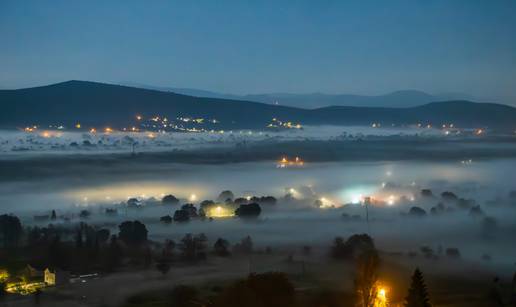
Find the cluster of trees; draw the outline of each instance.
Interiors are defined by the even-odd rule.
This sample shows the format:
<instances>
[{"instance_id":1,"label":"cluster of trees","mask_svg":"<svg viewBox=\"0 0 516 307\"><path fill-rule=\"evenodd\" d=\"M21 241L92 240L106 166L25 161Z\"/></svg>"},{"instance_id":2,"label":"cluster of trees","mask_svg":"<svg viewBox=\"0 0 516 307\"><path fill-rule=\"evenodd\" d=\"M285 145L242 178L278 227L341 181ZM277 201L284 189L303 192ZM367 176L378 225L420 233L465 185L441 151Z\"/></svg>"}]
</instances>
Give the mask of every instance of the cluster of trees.
<instances>
[{"instance_id":1,"label":"cluster of trees","mask_svg":"<svg viewBox=\"0 0 516 307\"><path fill-rule=\"evenodd\" d=\"M276 204L276 198L269 196L258 197L254 196L250 198L235 198L233 192L227 190L220 193L216 202L212 200L205 200L201 202L198 210L194 204L188 203L183 205L174 212L173 216L168 215L160 217L160 221L166 223L171 223L172 221L181 222L186 222L193 218L205 218L207 212L222 203L229 206L237 207L235 210L235 215L241 217L256 217L260 215L261 211L261 205L272 205ZM162 200L162 204L173 205L177 205L180 203L179 199L172 195L166 195Z\"/></svg>"},{"instance_id":2,"label":"cluster of trees","mask_svg":"<svg viewBox=\"0 0 516 307\"><path fill-rule=\"evenodd\" d=\"M195 287L183 285L176 286L163 300L167 305L181 307L205 306L216 307L271 307L280 306L285 307L306 306L296 294L295 287L286 274L281 272L267 272L258 274L253 272L246 278L235 281L221 289L219 286L212 288L213 294L203 296ZM379 262L377 255L366 253L357 259L357 271L355 279L355 286L354 297L348 297L341 295L332 301L332 297L326 293L316 299L310 306L354 306L358 307L389 306L389 301L378 296L379 290L377 269ZM410 285L402 305L406 307L431 307L430 298L422 272L417 267L412 276ZM133 302L139 306L144 302L148 302L148 297L135 296L128 301L130 307ZM156 304L160 301L155 298ZM306 294L302 299L306 300Z\"/></svg>"},{"instance_id":3,"label":"cluster of trees","mask_svg":"<svg viewBox=\"0 0 516 307\"><path fill-rule=\"evenodd\" d=\"M11 215L3 214L5 215L0 215L0 238L3 248L12 248L17 247L20 241L22 234L22 226L20 221L18 217Z\"/></svg>"},{"instance_id":4,"label":"cluster of trees","mask_svg":"<svg viewBox=\"0 0 516 307\"><path fill-rule=\"evenodd\" d=\"M72 227L68 226L59 226L51 224L45 227L31 227L24 229L16 216L8 215L1 215L0 220L0 232L2 240L2 248L8 252L0 253L0 260L10 262L24 259L23 267L27 263L39 268L52 267L79 273L87 273L93 271L100 271L111 272L124 265L142 265L147 268L155 261L157 269L165 273L170 269L170 264L177 260L188 262L204 261L209 253L224 257L230 256L232 252L241 253L248 253L253 251L253 243L251 237L247 236L231 248L231 244L223 238L219 238L215 241L211 250L208 247L208 238L203 234L187 234L177 243L171 240L167 240L163 243L148 241L148 231L145 225L139 221L124 221L118 225L118 233L111 234L109 229L96 227L83 222ZM8 260L4 257L15 257Z\"/></svg>"},{"instance_id":5,"label":"cluster of trees","mask_svg":"<svg viewBox=\"0 0 516 307\"><path fill-rule=\"evenodd\" d=\"M331 254L333 258L338 259L354 259L361 255L370 251L374 251L376 250L373 239L369 235L365 234L354 234L345 241L342 237L336 237L331 248Z\"/></svg>"}]
</instances>

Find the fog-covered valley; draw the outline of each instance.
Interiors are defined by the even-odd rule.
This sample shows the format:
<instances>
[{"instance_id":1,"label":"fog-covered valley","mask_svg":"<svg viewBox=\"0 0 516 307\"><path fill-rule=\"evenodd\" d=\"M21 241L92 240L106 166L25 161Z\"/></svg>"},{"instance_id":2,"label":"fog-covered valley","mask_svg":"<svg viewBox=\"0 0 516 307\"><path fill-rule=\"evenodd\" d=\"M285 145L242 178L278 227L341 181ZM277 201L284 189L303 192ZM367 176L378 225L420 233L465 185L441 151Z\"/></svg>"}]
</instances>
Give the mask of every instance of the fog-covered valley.
<instances>
[{"instance_id":1,"label":"fog-covered valley","mask_svg":"<svg viewBox=\"0 0 516 307\"><path fill-rule=\"evenodd\" d=\"M462 259L498 273L513 267L516 257L516 247L509 243L516 232L516 199L513 191L516 174L516 166L511 138L445 140L438 131L422 138L410 133L401 136L399 131L355 139L337 139L343 131L322 138L318 135L279 134L274 137L254 132L245 138L239 134L235 137L185 134L171 137L170 145L179 150L173 152L162 149L146 151L141 147L133 154L125 148L109 152L71 151L62 156L62 149L37 151L20 156L4 155L1 162L0 201L3 212L19 215L24 224L44 226L49 223L48 216L55 209L59 218L51 223L72 227L81 221L108 228L114 233L123 220L140 220L148 227L150 240L178 239L188 233L205 233L211 241L221 237L235 243L249 234L260 248L294 249L306 245L319 247L322 253L336 235L346 237L355 233L369 233L381 251L411 257L445 257L446 248L458 248ZM169 193L180 199L180 203L193 203L198 209L202 200L216 200L219 192L230 189L236 197L273 196L278 200L275 205L262 205L262 212L257 220L248 221L233 217L194 219L188 222L167 224L160 222L160 217L173 214L178 207L163 205L160 200ZM383 146L384 152L358 152L352 156L340 155L342 142L352 151L365 146ZM418 144L418 151L403 159L410 146L396 146L407 137ZM298 156L304 161L303 165L277 166L282 156L291 159ZM412 207L420 207L426 212L425 216L409 213ZM443 199L442 192L451 191L458 199ZM129 199L137 199L140 207L132 208L126 204ZM370 196L375 200L366 208L363 200ZM79 213L84 210L90 211L88 218L81 218ZM13 134L2 138L11 140L3 145L14 143ZM84 136L66 136L66 143L74 137L80 141ZM430 189L433 195L421 195L424 189ZM203 157L201 164L194 158L197 154ZM327 150L336 151L332 156L324 155ZM298 142L301 138L308 138L301 147ZM106 214L106 209L116 210L116 214ZM206 138L212 138L214 143L206 142ZM316 150L309 144L318 144ZM285 151L278 155L278 148Z\"/></svg>"}]
</instances>

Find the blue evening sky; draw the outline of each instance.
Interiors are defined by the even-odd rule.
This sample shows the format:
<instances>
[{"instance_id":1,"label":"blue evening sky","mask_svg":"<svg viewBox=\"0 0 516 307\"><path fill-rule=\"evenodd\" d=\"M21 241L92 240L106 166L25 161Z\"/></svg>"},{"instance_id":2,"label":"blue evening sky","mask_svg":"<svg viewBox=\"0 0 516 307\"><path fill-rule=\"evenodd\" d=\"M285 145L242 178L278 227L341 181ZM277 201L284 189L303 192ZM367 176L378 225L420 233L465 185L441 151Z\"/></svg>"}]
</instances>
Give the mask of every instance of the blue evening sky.
<instances>
[{"instance_id":1,"label":"blue evening sky","mask_svg":"<svg viewBox=\"0 0 516 307\"><path fill-rule=\"evenodd\" d=\"M20 1L0 0L0 88L18 88L76 79L106 82L134 82L157 86L188 87L230 93L292 92L303 93L317 91L331 93L380 94L401 89L417 89L436 94L451 92L466 93L478 98L514 103L516 99L516 1L479 1L473 0L413 1L222 1Z\"/></svg>"}]
</instances>

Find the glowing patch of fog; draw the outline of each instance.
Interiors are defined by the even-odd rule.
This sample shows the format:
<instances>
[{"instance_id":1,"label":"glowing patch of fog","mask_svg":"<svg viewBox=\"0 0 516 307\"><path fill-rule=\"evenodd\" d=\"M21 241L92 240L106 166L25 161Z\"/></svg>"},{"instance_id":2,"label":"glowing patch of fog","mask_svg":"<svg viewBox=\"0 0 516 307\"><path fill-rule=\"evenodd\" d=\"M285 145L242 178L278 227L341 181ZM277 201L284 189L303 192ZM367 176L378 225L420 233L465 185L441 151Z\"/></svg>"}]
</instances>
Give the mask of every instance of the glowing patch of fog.
<instances>
[{"instance_id":1,"label":"glowing patch of fog","mask_svg":"<svg viewBox=\"0 0 516 307\"><path fill-rule=\"evenodd\" d=\"M185 199L195 193L199 199L214 199L221 190L230 189L238 195L247 196L251 190L258 195L272 195L278 197L284 195L287 188L293 188L305 194L300 187L312 186L319 196L328 198L338 204L351 202L359 195L368 196L372 194L392 194L409 196L422 187L432 187L441 191L445 189L456 191L463 197L474 197L480 201L491 199L513 188L507 174L515 173L516 166L513 160L497 160L499 161L479 162L464 167L458 162L441 163L427 162L372 162L326 163L307 164L303 169L277 169L273 162L214 165L168 165L173 171L168 175L148 173L133 180L129 174L118 175L115 169L111 175L105 175L88 182L75 182L72 186L68 185L66 176L76 176L77 174L65 175L61 184L34 182L1 183L0 188L3 208L20 210L24 207L39 210L52 207L68 206L72 204L89 205L110 200L114 202L126 201L128 197L159 198L164 194L172 194ZM385 183L394 188L384 193L381 184ZM11 186L18 186L18 192L13 192ZM18 202L24 198L31 201ZM55 204L49 206L51 199ZM35 190L39 192L30 193Z\"/></svg>"},{"instance_id":2,"label":"glowing patch of fog","mask_svg":"<svg viewBox=\"0 0 516 307\"><path fill-rule=\"evenodd\" d=\"M180 170L179 175L157 175L150 172L143 179L133 180L127 175L118 175L116 171L95 182L84 182L76 186L41 182L31 183L8 183L16 186L23 185L23 191L10 193L4 182L1 187L0 202L4 212L21 213L25 223L33 223L32 215L36 212L47 213L54 208L61 212L79 212L73 205L88 206L94 214L90 222L108 225L115 231L118 223L127 219L138 219L147 224L151 235L154 239L171 238L177 240L186 233L205 232L213 242L219 236L235 242L247 235L251 235L258 246L299 246L303 245L328 246L336 235L346 236L370 230L380 248L390 251L401 251L418 250L420 246L428 245L437 251L438 247L458 247L467 259L479 260L483 253L489 253L493 258L493 263L511 265L516 257L516 246L508 243L516 232L514 224L515 208L486 206L484 201L506 196L516 179L516 164L514 160L494 160L463 165L459 162L379 162L307 163L304 168L288 169L277 169L274 162L215 165L176 165L162 166ZM384 198L394 194L397 200L403 195L417 194L421 188L432 188L436 195L446 190L454 191L462 197L476 199L489 216L497 218L500 228L495 239L487 239L482 236L482 221L468 216L466 211L460 211L441 217L428 217L422 220L403 218L399 215L408 210L412 203L400 204L384 208L370 208L370 226L364 222L365 208L359 205L344 208L323 210L310 209L313 200L291 204L280 201L275 210L265 207L260 221L247 223L235 218L220 219L213 222L193 221L183 225L163 225L158 222L160 215L173 214L174 208L161 206L136 210L121 210L117 217L109 217L102 213L103 209L133 196L157 197L170 193L186 200L192 194L196 194L199 200L215 198L220 191L230 189L238 196L247 196L251 190L258 195L272 195L280 197L291 188L300 193L299 197L325 197L338 204L350 202L358 195L374 194ZM340 214L344 213L361 215L362 222L343 221ZM417 198L414 203L428 210L439 200L425 202ZM38 192L32 192L34 186L39 186Z\"/></svg>"}]
</instances>

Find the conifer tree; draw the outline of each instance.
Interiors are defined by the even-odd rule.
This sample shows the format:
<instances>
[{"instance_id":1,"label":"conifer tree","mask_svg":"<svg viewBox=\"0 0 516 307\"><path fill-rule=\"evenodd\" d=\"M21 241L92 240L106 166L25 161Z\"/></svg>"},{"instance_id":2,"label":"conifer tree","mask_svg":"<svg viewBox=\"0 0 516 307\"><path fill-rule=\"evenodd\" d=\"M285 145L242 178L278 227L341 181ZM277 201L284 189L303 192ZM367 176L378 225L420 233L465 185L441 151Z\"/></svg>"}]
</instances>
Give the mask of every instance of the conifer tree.
<instances>
[{"instance_id":1,"label":"conifer tree","mask_svg":"<svg viewBox=\"0 0 516 307\"><path fill-rule=\"evenodd\" d=\"M430 307L431 305L429 301L429 297L422 273L417 267L412 277L411 285L408 291L408 294L406 298L405 307Z\"/></svg>"}]
</instances>

